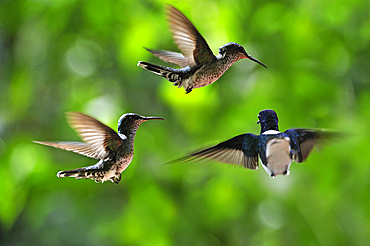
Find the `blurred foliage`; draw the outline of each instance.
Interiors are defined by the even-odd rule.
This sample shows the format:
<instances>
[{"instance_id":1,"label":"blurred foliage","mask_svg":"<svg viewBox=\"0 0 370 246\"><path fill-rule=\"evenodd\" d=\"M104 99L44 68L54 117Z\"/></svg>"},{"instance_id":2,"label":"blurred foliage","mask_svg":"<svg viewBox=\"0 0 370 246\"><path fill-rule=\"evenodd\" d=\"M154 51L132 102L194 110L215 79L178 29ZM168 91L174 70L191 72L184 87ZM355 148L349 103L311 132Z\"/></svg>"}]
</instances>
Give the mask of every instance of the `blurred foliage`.
<instances>
[{"instance_id":1,"label":"blurred foliage","mask_svg":"<svg viewBox=\"0 0 370 246\"><path fill-rule=\"evenodd\" d=\"M370 237L370 157L366 154L370 145L370 4L368 0L339 1L319 0L244 1L240 0L165 1L178 8L189 17L205 38L214 52L224 43L232 41L242 44L249 54L268 65L268 70L248 60L237 61L215 84L195 90L188 95L165 80L136 66L138 60L164 64L142 47L177 50L169 33L163 9L165 2L144 0L92 1L64 0L4 0L0 5L0 245L368 245ZM313 153L304 164L292 164L290 176L272 179L261 169L256 171L233 168L219 164L202 164L156 165L246 132L258 134L257 115L259 111L270 107L278 112L281 130L296 127L325 128L348 132L352 136L328 144ZM112 183L96 184L92 180L57 179L57 171L91 165L96 161L70 152L34 144L31 140L79 140L78 136L65 121L65 111L79 111L90 115L116 129L118 119L123 113L130 112L167 118L164 122L145 122L136 135L134 160L123 174L119 186Z\"/></svg>"}]
</instances>

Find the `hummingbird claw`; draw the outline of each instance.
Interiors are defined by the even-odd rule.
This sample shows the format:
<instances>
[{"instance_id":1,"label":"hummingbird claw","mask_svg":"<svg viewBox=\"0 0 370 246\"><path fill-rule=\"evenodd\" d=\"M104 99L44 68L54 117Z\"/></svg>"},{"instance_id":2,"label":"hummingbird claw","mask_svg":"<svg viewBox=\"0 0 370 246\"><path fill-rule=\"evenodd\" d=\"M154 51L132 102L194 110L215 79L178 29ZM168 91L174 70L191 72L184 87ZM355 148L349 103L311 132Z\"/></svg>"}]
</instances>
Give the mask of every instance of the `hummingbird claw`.
<instances>
[{"instance_id":1,"label":"hummingbird claw","mask_svg":"<svg viewBox=\"0 0 370 246\"><path fill-rule=\"evenodd\" d=\"M115 183L116 184L118 184L121 180L121 173L117 174L116 175L118 176L111 177L111 181Z\"/></svg>"},{"instance_id":2,"label":"hummingbird claw","mask_svg":"<svg viewBox=\"0 0 370 246\"><path fill-rule=\"evenodd\" d=\"M193 87L192 86L188 86L186 90L186 94L189 94L193 89Z\"/></svg>"}]
</instances>

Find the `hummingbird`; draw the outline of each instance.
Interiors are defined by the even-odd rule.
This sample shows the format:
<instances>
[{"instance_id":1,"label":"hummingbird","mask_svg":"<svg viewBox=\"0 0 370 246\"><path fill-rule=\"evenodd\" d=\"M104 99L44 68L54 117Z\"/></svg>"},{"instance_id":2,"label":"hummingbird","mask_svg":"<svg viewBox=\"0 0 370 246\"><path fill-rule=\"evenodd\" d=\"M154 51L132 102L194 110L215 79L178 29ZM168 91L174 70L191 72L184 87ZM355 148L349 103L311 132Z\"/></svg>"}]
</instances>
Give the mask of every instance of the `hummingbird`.
<instances>
[{"instance_id":1,"label":"hummingbird","mask_svg":"<svg viewBox=\"0 0 370 246\"><path fill-rule=\"evenodd\" d=\"M69 112L66 114L69 125L75 129L84 142L49 142L33 141L37 143L50 146L74 152L92 158L100 160L95 165L64 171L57 172L57 178L66 177L74 177L77 179L93 179L97 183L109 180L117 184L121 181L121 174L128 166L131 162L133 158L134 140L136 132L142 122L149 120L164 120L163 118L155 117L146 117L133 113L127 113L121 116L118 122L118 133L109 127L97 120L87 115L76 112Z\"/></svg>"},{"instance_id":2,"label":"hummingbird","mask_svg":"<svg viewBox=\"0 0 370 246\"><path fill-rule=\"evenodd\" d=\"M233 42L227 43L219 48L219 53L215 56L202 36L186 16L173 6L167 5L167 15L172 36L181 53L171 51L146 49L163 61L179 65L179 69L152 64L147 62L139 61L137 65L156 74L160 75L171 82L176 86L185 88L186 94L190 93L192 89L206 86L213 83L219 79L230 66L240 59L249 59L267 68L263 63L249 55L241 45Z\"/></svg>"},{"instance_id":3,"label":"hummingbird","mask_svg":"<svg viewBox=\"0 0 370 246\"><path fill-rule=\"evenodd\" d=\"M277 175L289 175L289 169L292 161L300 163L305 161L318 140L323 140L333 136L338 133L323 130L298 128L289 129L284 132L280 132L278 126L278 117L274 110L269 109L260 111L257 122L261 127L260 135L256 135L251 133L242 134L214 146L191 154L187 156L174 161L171 163L177 163L189 161L205 160L209 159L224 163L240 165L248 169L258 169L258 155L263 167L268 174L273 178Z\"/></svg>"}]
</instances>

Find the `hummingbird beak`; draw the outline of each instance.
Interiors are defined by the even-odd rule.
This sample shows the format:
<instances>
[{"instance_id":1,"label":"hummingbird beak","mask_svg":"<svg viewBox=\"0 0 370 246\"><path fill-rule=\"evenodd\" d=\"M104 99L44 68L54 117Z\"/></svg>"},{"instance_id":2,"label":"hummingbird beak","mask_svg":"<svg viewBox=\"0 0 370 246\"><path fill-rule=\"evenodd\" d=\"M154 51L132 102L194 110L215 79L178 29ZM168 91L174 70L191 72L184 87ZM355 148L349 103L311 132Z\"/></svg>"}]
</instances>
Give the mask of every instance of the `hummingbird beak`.
<instances>
[{"instance_id":1,"label":"hummingbird beak","mask_svg":"<svg viewBox=\"0 0 370 246\"><path fill-rule=\"evenodd\" d=\"M266 66L261 62L251 56L247 54L247 57L246 58L251 60L252 61L253 61L263 66L267 69L267 66Z\"/></svg>"},{"instance_id":2,"label":"hummingbird beak","mask_svg":"<svg viewBox=\"0 0 370 246\"><path fill-rule=\"evenodd\" d=\"M158 117L144 117L143 119L144 121L151 120L166 120L164 118Z\"/></svg>"}]
</instances>

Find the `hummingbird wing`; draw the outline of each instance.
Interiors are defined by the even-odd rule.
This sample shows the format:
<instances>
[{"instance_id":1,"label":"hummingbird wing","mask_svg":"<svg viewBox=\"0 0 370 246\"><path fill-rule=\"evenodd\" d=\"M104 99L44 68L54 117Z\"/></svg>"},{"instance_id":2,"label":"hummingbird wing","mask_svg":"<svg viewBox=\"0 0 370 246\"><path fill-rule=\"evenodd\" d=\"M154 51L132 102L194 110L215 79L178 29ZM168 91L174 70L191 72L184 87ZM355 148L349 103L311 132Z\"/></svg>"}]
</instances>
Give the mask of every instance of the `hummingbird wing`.
<instances>
[{"instance_id":1,"label":"hummingbird wing","mask_svg":"<svg viewBox=\"0 0 370 246\"><path fill-rule=\"evenodd\" d=\"M196 66L202 64L208 63L215 59L216 59L204 38L198 31L186 16L182 14L179 10L172 6L167 5L167 14L170 28L174 41L178 47L185 57L187 63L191 68Z\"/></svg>"},{"instance_id":2,"label":"hummingbird wing","mask_svg":"<svg viewBox=\"0 0 370 246\"><path fill-rule=\"evenodd\" d=\"M193 153L188 156L179 159L174 161L178 163L181 162L203 160L207 159L211 159L220 162L239 165L249 169L258 169L258 136L251 134L242 134L226 141L209 148Z\"/></svg>"},{"instance_id":3,"label":"hummingbird wing","mask_svg":"<svg viewBox=\"0 0 370 246\"><path fill-rule=\"evenodd\" d=\"M68 151L72 151L79 154L84 155L88 157L96 159L100 159L96 152L92 149L91 150L90 146L85 143L79 142L52 142L36 141L32 141L35 143L50 146L57 148L63 149Z\"/></svg>"},{"instance_id":4,"label":"hummingbird wing","mask_svg":"<svg viewBox=\"0 0 370 246\"><path fill-rule=\"evenodd\" d=\"M290 140L291 149L293 150L293 158L295 162L300 163L306 160L311 151L315 145L319 140L323 140L334 137L334 136L338 136L339 133L330 131L319 130L309 129L303 129L299 128L297 129L288 129L285 133L289 136Z\"/></svg>"},{"instance_id":5,"label":"hummingbird wing","mask_svg":"<svg viewBox=\"0 0 370 246\"><path fill-rule=\"evenodd\" d=\"M163 50L153 50L145 48L148 51L162 60L166 62L167 62L179 65L180 67L184 67L188 66L188 63L185 58L183 54L176 52L169 51Z\"/></svg>"},{"instance_id":6,"label":"hummingbird wing","mask_svg":"<svg viewBox=\"0 0 370 246\"><path fill-rule=\"evenodd\" d=\"M115 150L123 144L123 140L114 130L97 120L91 117L81 113L75 112L68 112L67 117L68 121L72 128L74 128L82 139L90 148L94 152L99 159L103 159L107 157L109 152Z\"/></svg>"}]
</instances>

